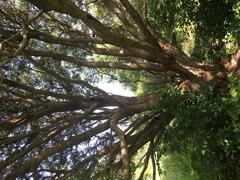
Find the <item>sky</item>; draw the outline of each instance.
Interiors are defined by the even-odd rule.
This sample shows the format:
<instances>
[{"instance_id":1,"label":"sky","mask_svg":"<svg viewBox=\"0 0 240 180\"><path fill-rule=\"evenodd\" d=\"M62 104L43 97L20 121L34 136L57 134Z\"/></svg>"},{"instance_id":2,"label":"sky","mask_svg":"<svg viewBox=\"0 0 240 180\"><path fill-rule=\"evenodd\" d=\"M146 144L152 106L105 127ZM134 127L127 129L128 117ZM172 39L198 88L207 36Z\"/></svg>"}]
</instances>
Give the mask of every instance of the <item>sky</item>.
<instances>
[{"instance_id":1,"label":"sky","mask_svg":"<svg viewBox=\"0 0 240 180\"><path fill-rule=\"evenodd\" d=\"M104 80L100 82L99 82L97 86L107 92L112 94L126 96L130 96L128 97L134 96L133 92L131 92L131 90L122 86L119 82L115 81L111 82L106 81L108 80Z\"/></svg>"}]
</instances>

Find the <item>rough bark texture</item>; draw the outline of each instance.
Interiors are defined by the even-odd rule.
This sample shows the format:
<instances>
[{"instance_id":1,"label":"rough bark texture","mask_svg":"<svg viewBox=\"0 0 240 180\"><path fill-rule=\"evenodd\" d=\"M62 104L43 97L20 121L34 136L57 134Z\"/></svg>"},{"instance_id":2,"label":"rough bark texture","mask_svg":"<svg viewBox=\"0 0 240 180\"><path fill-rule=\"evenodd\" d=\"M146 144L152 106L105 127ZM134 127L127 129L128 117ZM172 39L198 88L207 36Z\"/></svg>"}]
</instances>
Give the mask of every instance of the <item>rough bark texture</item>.
<instances>
[{"instance_id":1,"label":"rough bark texture","mask_svg":"<svg viewBox=\"0 0 240 180\"><path fill-rule=\"evenodd\" d=\"M236 52L231 58L223 61L221 65L204 64L190 58L181 51L167 42L151 28L147 22L146 11L144 21L128 0L103 0L102 2L119 20L123 25L123 31L119 31L115 28L111 28L69 0L28 0L26 1L44 11L27 21L23 27L14 29L0 26L0 38L1 42L0 55L6 59L0 63L1 71L9 72L3 67L14 62L20 57L32 66L28 66L46 74L57 82L76 85L93 92L89 95L77 94L45 88L13 78L9 75L0 76L1 88L1 109L12 107L17 104L16 108L9 114L1 116L0 126L1 130L0 147L13 147L15 143L26 142L14 152L6 152L0 166L0 170L5 179L14 179L30 172L44 172L44 168L40 166L43 161L52 156L67 149L85 142L90 142L92 138L96 139L102 134L113 130L113 141L110 146L107 140L101 140L103 144L99 143L100 150L96 147L88 147L77 164L70 169L56 172L52 170L53 178L65 178L75 174L84 167L95 167L97 158L110 156L116 158L117 154L121 155L121 160L110 166L119 166L122 170L123 179L131 179L130 164L130 158L142 147L150 141L149 148L146 155L143 171L139 178L141 180L148 165L148 161L151 157L154 165L153 147L155 138L163 134L165 126L172 117L172 113L156 114L150 117L144 115L136 116L137 114L149 111L158 104L158 97L160 92L136 97L127 97L109 94L87 82L83 80L66 77L54 70L53 66L43 65L51 62L57 63L62 62L71 63L80 67L95 69L117 69L143 72L172 77L178 77L180 81L171 83L188 91L199 88L204 85L210 84L216 89L216 93L225 93L228 84L227 77L233 74L240 76L240 51ZM49 50L43 47L42 43L59 46L86 52L90 55L94 54L112 56L116 57L117 61L97 61L92 58L87 60L73 53ZM89 32L81 31L71 28L67 22L60 22L51 15L51 11L66 15L84 24L97 35L93 37ZM61 26L57 30L62 30L62 36L40 30L42 25L47 17L51 17L51 21ZM71 132L70 127L81 127L77 133L73 133L61 139L61 133ZM18 24L8 14L3 17L13 24ZM30 46L31 42L36 42L42 47ZM45 119L48 123L40 125ZM38 124L36 129L33 128L34 124ZM34 10L30 8L29 15ZM110 106L116 107L114 109L108 108ZM91 148L97 149L93 152ZM121 128L126 125L126 129ZM156 175L156 169L153 170ZM142 127L136 132L139 127Z\"/></svg>"}]
</instances>

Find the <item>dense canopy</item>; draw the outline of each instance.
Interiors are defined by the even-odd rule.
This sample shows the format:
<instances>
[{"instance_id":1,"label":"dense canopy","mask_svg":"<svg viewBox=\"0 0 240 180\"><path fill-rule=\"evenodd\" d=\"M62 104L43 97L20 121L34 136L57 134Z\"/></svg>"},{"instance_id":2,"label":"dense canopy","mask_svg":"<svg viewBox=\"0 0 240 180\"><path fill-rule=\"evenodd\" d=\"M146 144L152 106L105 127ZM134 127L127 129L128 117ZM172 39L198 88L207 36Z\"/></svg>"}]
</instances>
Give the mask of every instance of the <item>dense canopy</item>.
<instances>
[{"instance_id":1,"label":"dense canopy","mask_svg":"<svg viewBox=\"0 0 240 180\"><path fill-rule=\"evenodd\" d=\"M154 179L165 170L161 167L162 158L167 155L176 160L180 158L183 162L182 167L187 175L197 179L240 179L240 80L240 52L239 48L240 36L240 3L236 0L120 0L0 0L0 149L0 179L124 179L144 179L148 174L150 163L152 171L150 177ZM106 92L99 85L103 80L118 81L133 91L136 96L130 97L117 95Z\"/></svg>"}]
</instances>

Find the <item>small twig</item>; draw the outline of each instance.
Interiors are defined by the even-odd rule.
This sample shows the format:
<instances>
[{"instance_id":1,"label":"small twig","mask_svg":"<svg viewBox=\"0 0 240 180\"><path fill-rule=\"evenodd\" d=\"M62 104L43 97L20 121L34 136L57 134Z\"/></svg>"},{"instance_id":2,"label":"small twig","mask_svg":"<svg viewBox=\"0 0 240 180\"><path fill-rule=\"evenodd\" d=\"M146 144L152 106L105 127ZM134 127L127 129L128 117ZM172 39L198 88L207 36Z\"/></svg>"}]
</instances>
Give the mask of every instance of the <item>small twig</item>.
<instances>
[{"instance_id":1,"label":"small twig","mask_svg":"<svg viewBox=\"0 0 240 180\"><path fill-rule=\"evenodd\" d=\"M156 166L154 154L154 148L152 148L151 157L153 170L152 177L153 180L157 179L156 178Z\"/></svg>"},{"instance_id":2,"label":"small twig","mask_svg":"<svg viewBox=\"0 0 240 180\"><path fill-rule=\"evenodd\" d=\"M147 8L148 0L144 0L143 3L143 17L146 22L148 18L147 15L148 14L147 10L148 6Z\"/></svg>"}]
</instances>

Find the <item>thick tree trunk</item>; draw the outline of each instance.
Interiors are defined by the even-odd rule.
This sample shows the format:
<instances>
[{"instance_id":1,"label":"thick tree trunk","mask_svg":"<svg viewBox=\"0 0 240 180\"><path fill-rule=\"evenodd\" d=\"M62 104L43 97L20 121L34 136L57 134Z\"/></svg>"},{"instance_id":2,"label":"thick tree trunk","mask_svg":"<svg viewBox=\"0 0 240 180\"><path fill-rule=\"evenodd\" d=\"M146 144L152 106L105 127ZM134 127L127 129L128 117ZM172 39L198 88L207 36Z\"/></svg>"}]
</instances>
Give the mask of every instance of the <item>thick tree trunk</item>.
<instances>
[{"instance_id":1,"label":"thick tree trunk","mask_svg":"<svg viewBox=\"0 0 240 180\"><path fill-rule=\"evenodd\" d=\"M102 2L119 20L123 25L124 31L118 30L114 27L111 28L85 11L86 9L77 7L72 1L58 0L26 0L43 11L33 17L19 30L19 23L12 20L11 15L6 15L6 19L18 28L0 28L0 38L2 42L0 48L0 54L8 60L0 65L7 72L5 76L0 76L1 87L3 91L1 99L1 110L10 113L1 117L0 126L3 135L0 139L0 146L12 147L16 149L16 153L6 150L4 160L0 166L0 170L7 175L5 179L14 179L39 168L43 161L56 154L78 145L92 142L94 138L104 142L96 145L94 153L88 147L77 165L70 170L63 171L56 178L69 177L85 166L95 166L97 158L109 155L116 158L118 151L121 157L121 161L113 165L121 165L123 179L130 179L131 175L130 165L131 157L142 147L150 141L149 149L146 156L144 171L140 175L141 180L150 158L154 161L153 148L156 137L161 137L167 125L173 117L170 111L163 114L153 113L146 113L156 107L159 103L159 96L161 92L154 93L137 97L127 97L109 94L85 81L67 77L48 64L63 62L72 64L78 67L92 69L108 69L145 72L162 76L171 77L168 83L190 92L194 89L199 89L203 86L212 85L216 94L226 93L228 89L228 76L233 75L240 76L240 50L233 54L231 58L215 64L199 63L187 56L183 52L164 40L147 22L147 16L144 21L128 0L115 1L111 0L103 0ZM52 87L48 90L33 82L21 82L7 70L3 66L22 60L28 65L25 72L34 67L38 72L47 75L45 84L50 84L49 79L58 84L69 84L86 89L92 93L72 93ZM65 18L71 18L75 21L80 21L89 28L88 32L81 32L72 28L67 22L61 22L48 12L59 12ZM101 137L108 131L114 131L114 141L112 145L108 145L108 141ZM53 33L43 29L44 23L48 21L46 17L50 18L56 31ZM102 62L94 59L94 54L114 57L114 59ZM46 44L55 47L61 47L64 51L57 51L44 47ZM82 57L73 51L67 49L88 53L87 57ZM14 104L18 105L10 112L9 108ZM89 32L93 32L97 35L93 38ZM19 147L15 148L15 144L20 143ZM73 128L79 128L76 133ZM103 148L98 150L98 145ZM65 133L66 137L60 137ZM24 146L20 145L22 140ZM33 129L36 123L37 128ZM175 81L176 77L180 81ZM62 32L58 34L57 30Z\"/></svg>"}]
</instances>

